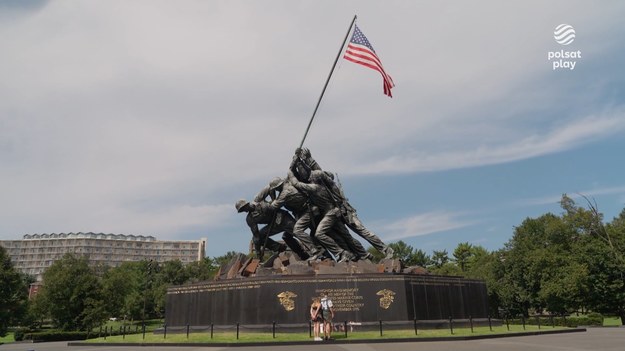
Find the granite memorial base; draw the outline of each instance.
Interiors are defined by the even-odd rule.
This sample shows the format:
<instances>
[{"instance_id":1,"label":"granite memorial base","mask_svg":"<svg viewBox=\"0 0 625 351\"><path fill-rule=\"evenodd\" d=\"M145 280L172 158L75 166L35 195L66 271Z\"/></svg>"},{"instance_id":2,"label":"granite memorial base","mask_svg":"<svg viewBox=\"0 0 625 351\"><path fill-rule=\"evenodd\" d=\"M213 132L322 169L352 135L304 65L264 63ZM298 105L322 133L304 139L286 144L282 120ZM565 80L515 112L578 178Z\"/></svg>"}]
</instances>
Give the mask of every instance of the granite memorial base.
<instances>
[{"instance_id":1,"label":"granite memorial base","mask_svg":"<svg viewBox=\"0 0 625 351\"><path fill-rule=\"evenodd\" d=\"M455 277L420 274L391 273L281 275L265 275L203 282L188 285L171 287L167 290L165 323L168 327L226 325L268 326L274 323L284 326L307 326L310 320L309 311L312 299L327 293L334 303L336 324L348 323L349 328L371 326L382 321L387 325L418 322L420 328L433 327L445 327L450 319L467 324L469 320L486 321L489 313L486 285L483 281Z\"/></svg>"}]
</instances>

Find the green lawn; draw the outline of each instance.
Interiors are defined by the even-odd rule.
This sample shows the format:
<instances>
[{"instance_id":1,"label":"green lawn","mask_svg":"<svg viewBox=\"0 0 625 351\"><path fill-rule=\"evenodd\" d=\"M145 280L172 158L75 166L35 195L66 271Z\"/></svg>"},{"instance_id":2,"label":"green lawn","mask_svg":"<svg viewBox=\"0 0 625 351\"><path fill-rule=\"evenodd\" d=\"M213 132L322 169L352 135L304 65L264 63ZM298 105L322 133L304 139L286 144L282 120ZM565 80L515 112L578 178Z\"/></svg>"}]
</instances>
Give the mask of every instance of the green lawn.
<instances>
[{"instance_id":1,"label":"green lawn","mask_svg":"<svg viewBox=\"0 0 625 351\"><path fill-rule=\"evenodd\" d=\"M622 325L621 320L619 317L605 317L603 321L603 326L620 326Z\"/></svg>"},{"instance_id":2,"label":"green lawn","mask_svg":"<svg viewBox=\"0 0 625 351\"><path fill-rule=\"evenodd\" d=\"M8 332L6 336L4 337L0 337L0 344L5 343L14 342L13 332Z\"/></svg>"},{"instance_id":3,"label":"green lawn","mask_svg":"<svg viewBox=\"0 0 625 351\"><path fill-rule=\"evenodd\" d=\"M139 343L143 342L150 343L213 343L262 342L310 341L309 333L276 333L275 340L271 333L249 332L242 330L237 341L235 331L221 332L215 332L212 339L209 332L199 333L190 333L188 340L186 334L168 334L166 338L161 334L157 335L147 332L144 340L142 334L137 334L124 336L115 336L91 339L87 342L98 342L113 343L128 342ZM512 332L535 331L540 329L536 326L527 325L525 329L520 325L510 325L510 332L505 326L493 327L493 332L487 327L476 327L473 332L468 328L455 328L452 336L449 329L419 330L416 336L413 329L405 330L392 330L384 331L381 338L379 331L360 331L348 332L347 339L356 340L360 339L399 338L415 338L462 336L479 335L502 334ZM338 340L345 339L345 332L333 332L333 338ZM541 330L553 330L554 328L542 326ZM565 329L560 326L554 329Z\"/></svg>"}]
</instances>

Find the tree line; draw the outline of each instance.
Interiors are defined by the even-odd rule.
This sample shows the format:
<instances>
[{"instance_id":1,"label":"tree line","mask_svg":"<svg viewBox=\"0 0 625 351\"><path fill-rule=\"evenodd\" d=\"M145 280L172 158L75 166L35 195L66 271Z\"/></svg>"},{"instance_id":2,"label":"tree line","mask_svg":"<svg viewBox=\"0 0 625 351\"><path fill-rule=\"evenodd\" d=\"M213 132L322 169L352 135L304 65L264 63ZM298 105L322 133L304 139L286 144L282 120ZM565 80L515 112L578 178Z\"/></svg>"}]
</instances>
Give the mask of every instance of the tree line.
<instances>
[{"instance_id":1,"label":"tree line","mask_svg":"<svg viewBox=\"0 0 625 351\"><path fill-rule=\"evenodd\" d=\"M166 289L170 286L212 279L222 264L227 262L237 253L231 252L217 258L208 258L185 265L178 260L168 261L160 263L155 261L124 262L119 267L97 266L90 266L86 257L67 254L61 259L53 263L43 274L43 284L36 295L28 300L28 286L35 281L32 277L21 273L14 269L5 250L0 246L0 336L5 335L9 326L21 326L33 329L38 329L51 322L52 327L66 331L87 331L99 326L112 317L129 322L164 318Z\"/></svg>"},{"instance_id":2,"label":"tree line","mask_svg":"<svg viewBox=\"0 0 625 351\"><path fill-rule=\"evenodd\" d=\"M625 210L609 222L604 224L603 217L596 205L586 198L585 206L581 206L564 194L560 202L562 211L559 215L547 213L535 218L527 218L518 226L514 228L512 238L499 250L489 251L478 245L473 245L467 242L459 243L450 257L446 251L434 251L430 257L421 250L416 250L401 241L391 244L404 262L427 267L434 274L461 276L484 280L487 285L491 315L500 317L539 314L568 314L574 312L596 312L619 317L625 325Z\"/></svg>"},{"instance_id":3,"label":"tree line","mask_svg":"<svg viewBox=\"0 0 625 351\"><path fill-rule=\"evenodd\" d=\"M563 211L559 214L546 213L536 218L527 218L513 230L513 236L501 249L493 251L465 242L459 243L450 256L446 250L434 251L430 255L401 241L389 244L406 266L424 266L432 274L461 276L484 280L487 285L491 314L500 317L547 313L558 314L592 311L620 317L625 325L625 209L610 222L604 223L602 215L589 200L584 206L577 205L569 196L564 195L560 203ZM134 321L164 317L166 287L212 279L221 265L229 261L235 252L185 265L178 261L160 263L151 261L125 262L118 267L90 266L86 258L69 254L52 264L43 275L43 287L33 299L28 300L28 287L33 278L16 272L4 248L0 247L0 336L5 334L9 326L39 327L43 322L52 322L54 327L64 330L89 330L100 325L110 317ZM373 255L379 254L374 248L369 249Z\"/></svg>"}]
</instances>

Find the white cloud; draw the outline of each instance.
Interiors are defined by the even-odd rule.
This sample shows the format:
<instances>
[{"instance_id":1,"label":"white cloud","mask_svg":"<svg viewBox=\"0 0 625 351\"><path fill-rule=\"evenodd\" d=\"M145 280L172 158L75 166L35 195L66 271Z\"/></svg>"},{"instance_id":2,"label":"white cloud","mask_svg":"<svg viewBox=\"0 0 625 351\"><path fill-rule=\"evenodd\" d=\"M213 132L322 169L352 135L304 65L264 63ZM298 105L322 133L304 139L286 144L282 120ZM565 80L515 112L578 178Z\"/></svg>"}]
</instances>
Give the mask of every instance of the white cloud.
<instances>
[{"instance_id":1,"label":"white cloud","mask_svg":"<svg viewBox=\"0 0 625 351\"><path fill-rule=\"evenodd\" d=\"M405 173L431 171L436 171L504 163L540 156L572 149L594 140L621 132L625 127L625 115L620 112L612 115L597 117L590 117L575 121L546 133L527 136L522 139L499 144L485 146L477 145L466 145L453 151L439 152L431 149L428 153L422 152L405 153L400 156L392 156L386 159L362 166L351 168L352 172L369 174L390 173ZM483 139L488 141L488 136L484 134Z\"/></svg>"},{"instance_id":2,"label":"white cloud","mask_svg":"<svg viewBox=\"0 0 625 351\"><path fill-rule=\"evenodd\" d=\"M566 192L567 196L574 200L583 200L585 204L584 196L588 198L592 201L592 197L603 195L621 195L625 194L625 185L623 186L617 186L589 189L578 191L573 189L569 192ZM526 199L517 202L518 205L525 206L547 205L552 204L558 204L562 198L562 194L557 195L550 195L541 197Z\"/></svg>"},{"instance_id":3,"label":"white cloud","mask_svg":"<svg viewBox=\"0 0 625 351\"><path fill-rule=\"evenodd\" d=\"M73 223L73 227L82 228L106 228L109 232L120 233L128 233L155 234L162 239L175 239L175 235L166 233L177 233L191 230L198 231L198 236L209 237L209 232L234 221L233 205L228 204L204 206L181 205L150 211L141 210L131 211L121 211L117 208L105 209L91 218L81 218ZM100 224L101 218L106 218L106 222Z\"/></svg>"},{"instance_id":4,"label":"white cloud","mask_svg":"<svg viewBox=\"0 0 625 351\"><path fill-rule=\"evenodd\" d=\"M376 227L380 227L379 232L384 234L383 239L387 241L391 241L413 237L426 235L466 227L480 223L474 220L465 220L460 218L466 214L441 211L435 211L426 213L418 214L405 218L400 219L390 223L377 223Z\"/></svg>"}]
</instances>

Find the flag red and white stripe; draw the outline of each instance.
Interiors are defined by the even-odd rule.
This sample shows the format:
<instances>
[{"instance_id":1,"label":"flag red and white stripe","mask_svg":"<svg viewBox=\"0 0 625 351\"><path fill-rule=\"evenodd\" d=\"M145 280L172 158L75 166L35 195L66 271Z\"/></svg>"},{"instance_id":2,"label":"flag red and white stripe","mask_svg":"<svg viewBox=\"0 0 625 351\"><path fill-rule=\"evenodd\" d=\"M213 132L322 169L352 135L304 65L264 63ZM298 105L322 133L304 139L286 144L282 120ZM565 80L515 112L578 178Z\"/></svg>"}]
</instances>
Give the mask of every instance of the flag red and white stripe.
<instances>
[{"instance_id":1,"label":"flag red and white stripe","mask_svg":"<svg viewBox=\"0 0 625 351\"><path fill-rule=\"evenodd\" d=\"M364 66L376 70L382 75L383 81L384 94L390 97L392 97L391 89L395 86L391 77L386 73L380 60L375 51L368 40L355 24L353 34L346 51L344 55L344 59Z\"/></svg>"}]
</instances>

